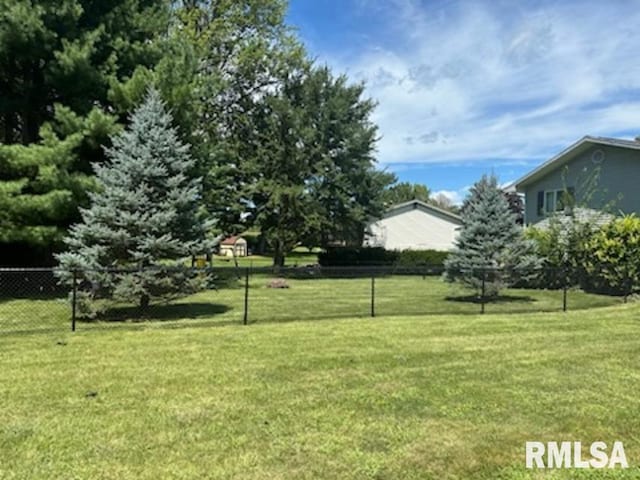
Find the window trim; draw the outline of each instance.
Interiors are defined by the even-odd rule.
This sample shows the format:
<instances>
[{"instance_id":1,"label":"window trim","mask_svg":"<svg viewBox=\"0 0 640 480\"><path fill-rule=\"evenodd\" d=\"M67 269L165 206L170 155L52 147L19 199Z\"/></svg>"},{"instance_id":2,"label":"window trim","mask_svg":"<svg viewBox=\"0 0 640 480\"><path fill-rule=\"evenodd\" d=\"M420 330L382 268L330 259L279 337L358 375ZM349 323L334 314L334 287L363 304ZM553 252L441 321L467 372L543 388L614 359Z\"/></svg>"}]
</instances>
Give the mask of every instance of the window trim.
<instances>
[{"instance_id":1,"label":"window trim","mask_svg":"<svg viewBox=\"0 0 640 480\"><path fill-rule=\"evenodd\" d=\"M567 189L558 189L544 190L542 212L544 216L552 215L555 213L564 211L568 208L566 204L563 205L562 197L566 194L567 196L572 195L571 191L572 187ZM553 195L553 209L549 210L548 207L549 203L546 198L551 194ZM561 205L561 208L558 206Z\"/></svg>"},{"instance_id":2,"label":"window trim","mask_svg":"<svg viewBox=\"0 0 640 480\"><path fill-rule=\"evenodd\" d=\"M543 211L544 215L548 215L552 214L556 212L558 196L558 190L545 190L543 200ZM553 207L551 210L550 208L549 196L552 198Z\"/></svg>"}]
</instances>

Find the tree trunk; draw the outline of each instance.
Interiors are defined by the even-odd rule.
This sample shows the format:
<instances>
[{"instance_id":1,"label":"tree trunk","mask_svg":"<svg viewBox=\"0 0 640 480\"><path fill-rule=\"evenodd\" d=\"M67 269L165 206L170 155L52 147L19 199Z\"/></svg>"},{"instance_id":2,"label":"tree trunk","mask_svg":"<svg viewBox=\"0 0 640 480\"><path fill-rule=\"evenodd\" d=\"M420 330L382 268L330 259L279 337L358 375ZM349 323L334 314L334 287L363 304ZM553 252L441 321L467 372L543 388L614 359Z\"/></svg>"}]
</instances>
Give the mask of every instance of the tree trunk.
<instances>
[{"instance_id":1,"label":"tree trunk","mask_svg":"<svg viewBox=\"0 0 640 480\"><path fill-rule=\"evenodd\" d=\"M277 268L282 267L284 266L285 260L285 256L280 247L279 247L274 250L273 257L273 266Z\"/></svg>"},{"instance_id":2,"label":"tree trunk","mask_svg":"<svg viewBox=\"0 0 640 480\"><path fill-rule=\"evenodd\" d=\"M366 225L362 224L357 226L356 237L356 246L361 246L365 243L364 242L366 231Z\"/></svg>"},{"instance_id":3,"label":"tree trunk","mask_svg":"<svg viewBox=\"0 0 640 480\"><path fill-rule=\"evenodd\" d=\"M4 118L4 144L13 144L15 140L15 117L13 112L7 112Z\"/></svg>"},{"instance_id":4,"label":"tree trunk","mask_svg":"<svg viewBox=\"0 0 640 480\"><path fill-rule=\"evenodd\" d=\"M143 310L143 311L147 309L150 303L150 298L148 294L142 294L140 298L140 303L139 305L141 310Z\"/></svg>"},{"instance_id":5,"label":"tree trunk","mask_svg":"<svg viewBox=\"0 0 640 480\"><path fill-rule=\"evenodd\" d=\"M25 87L25 91L24 106L21 117L21 140L25 146L38 141L40 124L41 112L42 107L40 97L42 94L44 80L43 73L37 64L32 64L25 67L23 74L23 80Z\"/></svg>"},{"instance_id":6,"label":"tree trunk","mask_svg":"<svg viewBox=\"0 0 640 480\"><path fill-rule=\"evenodd\" d=\"M285 259L285 255L283 247L283 243L279 240L275 240L273 248L273 267L276 272L282 267L284 266Z\"/></svg>"}]
</instances>

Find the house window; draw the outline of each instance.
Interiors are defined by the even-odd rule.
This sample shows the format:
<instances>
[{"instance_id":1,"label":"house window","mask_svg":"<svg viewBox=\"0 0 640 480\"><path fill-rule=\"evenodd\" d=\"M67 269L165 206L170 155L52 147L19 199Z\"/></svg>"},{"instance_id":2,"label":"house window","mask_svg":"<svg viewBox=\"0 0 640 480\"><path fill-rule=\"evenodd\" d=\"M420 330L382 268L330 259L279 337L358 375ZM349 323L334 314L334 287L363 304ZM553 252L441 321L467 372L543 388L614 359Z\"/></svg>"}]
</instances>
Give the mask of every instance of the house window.
<instances>
[{"instance_id":1,"label":"house window","mask_svg":"<svg viewBox=\"0 0 640 480\"><path fill-rule=\"evenodd\" d=\"M544 212L548 214L556 211L557 199L557 191L546 191L545 194Z\"/></svg>"},{"instance_id":2,"label":"house window","mask_svg":"<svg viewBox=\"0 0 640 480\"><path fill-rule=\"evenodd\" d=\"M569 188L566 190L553 190L544 192L544 197L543 210L544 214L551 214L560 211L564 211L571 204L570 200L573 196L574 188Z\"/></svg>"}]
</instances>

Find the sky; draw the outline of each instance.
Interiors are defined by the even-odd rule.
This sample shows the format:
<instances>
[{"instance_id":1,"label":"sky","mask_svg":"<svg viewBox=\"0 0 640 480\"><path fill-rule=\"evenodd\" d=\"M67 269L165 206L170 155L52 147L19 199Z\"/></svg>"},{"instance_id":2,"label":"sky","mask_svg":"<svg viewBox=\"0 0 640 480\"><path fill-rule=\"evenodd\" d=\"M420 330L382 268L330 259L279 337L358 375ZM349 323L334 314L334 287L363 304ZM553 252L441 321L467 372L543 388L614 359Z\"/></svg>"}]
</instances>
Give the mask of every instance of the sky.
<instances>
[{"instance_id":1,"label":"sky","mask_svg":"<svg viewBox=\"0 0 640 480\"><path fill-rule=\"evenodd\" d=\"M290 0L288 22L295 27L311 55L320 64L328 64L336 74L345 73L353 82L365 82L367 95L379 102L372 120L378 125L380 136L376 151L379 165L396 173L401 181L424 183L435 193L443 193L455 202L460 202L468 189L484 173L495 173L503 184L510 183L587 134L633 139L640 131L640 0L578 1L574 0L538 1L490 0L486 1L428 0Z\"/></svg>"}]
</instances>

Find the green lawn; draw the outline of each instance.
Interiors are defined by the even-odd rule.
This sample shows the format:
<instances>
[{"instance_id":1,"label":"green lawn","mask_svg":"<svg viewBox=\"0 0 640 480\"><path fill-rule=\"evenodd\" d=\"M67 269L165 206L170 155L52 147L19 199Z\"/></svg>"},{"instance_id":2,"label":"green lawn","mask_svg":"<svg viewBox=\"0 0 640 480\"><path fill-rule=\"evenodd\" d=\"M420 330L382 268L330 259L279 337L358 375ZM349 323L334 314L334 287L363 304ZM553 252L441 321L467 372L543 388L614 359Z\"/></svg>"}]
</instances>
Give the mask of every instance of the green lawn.
<instances>
[{"instance_id":1,"label":"green lawn","mask_svg":"<svg viewBox=\"0 0 640 480\"><path fill-rule=\"evenodd\" d=\"M144 479L177 478L265 479L640 478L640 378L639 305L631 304L586 311L563 313L362 318L254 324L250 326L226 325L173 329L160 328L88 330L72 333L0 336L0 479ZM632 469L625 471L528 471L524 469L524 441L533 440L623 441Z\"/></svg>"},{"instance_id":2,"label":"green lawn","mask_svg":"<svg viewBox=\"0 0 640 480\"><path fill-rule=\"evenodd\" d=\"M299 248L287 254L285 261L285 266L301 266L318 264L318 251L309 252L306 248ZM274 264L272 256L254 255L244 257L237 257L239 267L270 267ZM217 267L231 266L235 266L233 258L221 256L215 256L213 260L213 265Z\"/></svg>"}]
</instances>

